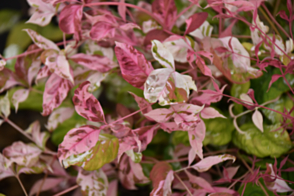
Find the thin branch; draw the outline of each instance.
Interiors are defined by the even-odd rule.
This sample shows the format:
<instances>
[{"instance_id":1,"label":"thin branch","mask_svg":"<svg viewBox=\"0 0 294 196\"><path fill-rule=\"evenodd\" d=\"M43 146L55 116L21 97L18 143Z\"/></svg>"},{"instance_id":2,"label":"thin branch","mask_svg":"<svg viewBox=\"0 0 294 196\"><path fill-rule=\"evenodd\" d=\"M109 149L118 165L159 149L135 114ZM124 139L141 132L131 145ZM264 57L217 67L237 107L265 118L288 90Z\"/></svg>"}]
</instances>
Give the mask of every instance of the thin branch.
<instances>
[{"instance_id":1,"label":"thin branch","mask_svg":"<svg viewBox=\"0 0 294 196\"><path fill-rule=\"evenodd\" d=\"M34 139L29 135L22 129L14 123L7 118L5 118L1 116L5 121L6 122L12 126L14 128L20 133L26 137L30 140L34 142L35 143Z\"/></svg>"},{"instance_id":2,"label":"thin branch","mask_svg":"<svg viewBox=\"0 0 294 196\"><path fill-rule=\"evenodd\" d=\"M285 30L275 19L272 15L267 8L263 2L262 5L262 6L267 13L271 20L269 21L273 21L279 28L287 37L291 37L290 36ZM281 1L279 0L276 2ZM274 15L276 15L275 12Z\"/></svg>"},{"instance_id":3,"label":"thin branch","mask_svg":"<svg viewBox=\"0 0 294 196\"><path fill-rule=\"evenodd\" d=\"M61 192L54 195L52 196L60 196L65 194L79 187L79 185L75 185Z\"/></svg>"},{"instance_id":4,"label":"thin branch","mask_svg":"<svg viewBox=\"0 0 294 196\"><path fill-rule=\"evenodd\" d=\"M175 177L177 178L187 191L190 196L193 196L191 192L187 186L186 185L176 173L174 173Z\"/></svg>"},{"instance_id":5,"label":"thin branch","mask_svg":"<svg viewBox=\"0 0 294 196\"><path fill-rule=\"evenodd\" d=\"M272 28L273 28L276 33L277 34L281 37L282 37L277 29L273 23L272 20L274 21L274 19L272 18L270 19L263 9L260 7L258 9L262 14L268 22ZM269 12L268 14L270 15Z\"/></svg>"},{"instance_id":6,"label":"thin branch","mask_svg":"<svg viewBox=\"0 0 294 196\"><path fill-rule=\"evenodd\" d=\"M29 196L28 195L23 184L22 183L18 175L15 175L15 176L19 183L25 195L25 196Z\"/></svg>"}]
</instances>

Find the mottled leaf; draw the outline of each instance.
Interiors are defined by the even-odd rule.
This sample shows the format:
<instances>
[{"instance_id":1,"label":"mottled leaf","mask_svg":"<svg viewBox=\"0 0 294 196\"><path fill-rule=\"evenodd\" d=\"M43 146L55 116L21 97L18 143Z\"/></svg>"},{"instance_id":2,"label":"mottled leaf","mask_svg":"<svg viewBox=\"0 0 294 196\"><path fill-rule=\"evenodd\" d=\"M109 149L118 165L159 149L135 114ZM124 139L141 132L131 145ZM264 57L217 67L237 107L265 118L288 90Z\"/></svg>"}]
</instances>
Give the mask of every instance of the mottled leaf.
<instances>
[{"instance_id":1,"label":"mottled leaf","mask_svg":"<svg viewBox=\"0 0 294 196\"><path fill-rule=\"evenodd\" d=\"M40 148L45 149L46 143L49 137L49 136L48 132L41 132L41 129L39 121L34 121L25 131L25 132L31 135L34 141Z\"/></svg>"},{"instance_id":2,"label":"mottled leaf","mask_svg":"<svg viewBox=\"0 0 294 196\"><path fill-rule=\"evenodd\" d=\"M52 74L46 83L45 90L43 96L43 110L42 115L45 116L49 115L52 111L60 105L66 97L68 92L72 87L72 83L69 81L65 79L61 78L57 75L56 74Z\"/></svg>"},{"instance_id":3,"label":"mottled leaf","mask_svg":"<svg viewBox=\"0 0 294 196\"><path fill-rule=\"evenodd\" d=\"M83 196L88 196L92 195L99 196L106 196L108 188L108 181L107 177L103 171L102 169L97 170L93 171L86 171L82 169L80 169L80 170L77 177L77 184L81 187L81 191Z\"/></svg>"},{"instance_id":4,"label":"mottled leaf","mask_svg":"<svg viewBox=\"0 0 294 196\"><path fill-rule=\"evenodd\" d=\"M16 91L15 92L12 97L12 101L11 99L13 106L14 104L15 110L17 113L19 103L23 102L24 101L28 98L29 92L29 90L27 89L20 89Z\"/></svg>"},{"instance_id":5,"label":"mottled leaf","mask_svg":"<svg viewBox=\"0 0 294 196\"><path fill-rule=\"evenodd\" d=\"M50 131L52 131L57 128L58 124L59 124L70 118L73 114L74 113L74 109L69 107L62 107L53 111L49 117L48 122L46 126L46 128Z\"/></svg>"},{"instance_id":6,"label":"mottled leaf","mask_svg":"<svg viewBox=\"0 0 294 196\"><path fill-rule=\"evenodd\" d=\"M75 93L73 97L73 102L75 106L75 108L78 114L82 116L88 120L96 122L105 122L105 119L103 110L99 102L92 94L88 92L88 87L90 86L90 82L87 81L83 83L75 90Z\"/></svg>"},{"instance_id":7,"label":"mottled leaf","mask_svg":"<svg viewBox=\"0 0 294 196\"><path fill-rule=\"evenodd\" d=\"M88 125L86 125L79 128L76 128L69 131L64 138L63 142L59 145L58 154L59 160L63 165L66 168L71 165L75 165L80 166L86 170L92 171L101 168L103 165L112 161L116 158L118 151L119 143L117 138L111 135L107 134L99 134L101 130L101 126L100 128Z\"/></svg>"},{"instance_id":8,"label":"mottled leaf","mask_svg":"<svg viewBox=\"0 0 294 196\"><path fill-rule=\"evenodd\" d=\"M0 99L0 114L7 118L9 117L10 113L10 103L8 95L8 91L5 96Z\"/></svg>"},{"instance_id":9,"label":"mottled leaf","mask_svg":"<svg viewBox=\"0 0 294 196\"><path fill-rule=\"evenodd\" d=\"M250 123L251 124L244 124L239 128L246 133L242 134L237 131L234 132L233 137L233 142L236 146L250 154L252 154L258 157L264 157L269 156L277 158L278 157L285 153L292 148L291 141L289 137L288 132L284 131L281 129L277 130L280 126L279 124L271 125L264 125L264 132L261 132L255 125Z\"/></svg>"},{"instance_id":10,"label":"mottled leaf","mask_svg":"<svg viewBox=\"0 0 294 196\"><path fill-rule=\"evenodd\" d=\"M47 49L51 49L59 51L59 49L57 45L53 42L52 41L45 38L36 32L30 29L24 29L24 31L26 31L31 38L34 43L40 48L45 50Z\"/></svg>"},{"instance_id":11,"label":"mottled leaf","mask_svg":"<svg viewBox=\"0 0 294 196\"><path fill-rule=\"evenodd\" d=\"M152 40L152 46L151 51L153 56L163 67L173 69L171 70L175 70L174 59L172 54L160 41L156 40Z\"/></svg>"},{"instance_id":12,"label":"mottled leaf","mask_svg":"<svg viewBox=\"0 0 294 196\"><path fill-rule=\"evenodd\" d=\"M18 142L14 142L11 146L6 147L3 151L3 155L8 158L11 162L15 162L16 163L19 165L24 165L22 166L30 167L37 163L37 162L42 151L37 147L33 144L24 144L23 142L19 141Z\"/></svg>"},{"instance_id":13,"label":"mottled leaf","mask_svg":"<svg viewBox=\"0 0 294 196\"><path fill-rule=\"evenodd\" d=\"M144 89L143 88L143 86L148 76L153 70L152 64L148 61L146 59L143 54L135 49L131 46L123 43L116 42L115 52L120 66L123 78L132 85L138 88Z\"/></svg>"}]
</instances>

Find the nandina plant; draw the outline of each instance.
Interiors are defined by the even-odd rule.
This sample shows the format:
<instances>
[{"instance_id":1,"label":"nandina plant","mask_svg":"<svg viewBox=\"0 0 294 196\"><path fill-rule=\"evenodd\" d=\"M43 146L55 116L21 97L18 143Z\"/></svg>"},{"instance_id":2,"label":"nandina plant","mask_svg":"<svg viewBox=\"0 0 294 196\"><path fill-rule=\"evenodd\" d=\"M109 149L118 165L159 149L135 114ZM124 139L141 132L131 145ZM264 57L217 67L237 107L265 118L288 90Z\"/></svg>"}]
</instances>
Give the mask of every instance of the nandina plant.
<instances>
[{"instance_id":1,"label":"nandina plant","mask_svg":"<svg viewBox=\"0 0 294 196\"><path fill-rule=\"evenodd\" d=\"M293 191L294 154L292 150L294 113L293 37L294 3L289 0L266 2L262 0L206 0L155 0L150 3L143 1L53 0L26 0L31 7L29 23L35 24L34 28L26 27L22 29L32 45L21 45L25 51L15 56L1 55L0 70L0 124L7 123L29 139L29 144L19 140L4 148L0 156L0 179L16 177L25 195L38 195L45 190L51 194L62 195L74 190L76 195L99 195L110 196L121 195L121 189L135 190L142 186L147 187L146 195L181 196L290 195ZM43 131L40 122L35 121L25 130L9 119L12 110L28 109L40 111L43 116L49 116ZM56 42L45 36L42 30L56 22L62 32L60 42ZM44 174L30 190L22 184L19 175ZM47 146L48 139L58 147L57 152Z\"/></svg>"}]
</instances>

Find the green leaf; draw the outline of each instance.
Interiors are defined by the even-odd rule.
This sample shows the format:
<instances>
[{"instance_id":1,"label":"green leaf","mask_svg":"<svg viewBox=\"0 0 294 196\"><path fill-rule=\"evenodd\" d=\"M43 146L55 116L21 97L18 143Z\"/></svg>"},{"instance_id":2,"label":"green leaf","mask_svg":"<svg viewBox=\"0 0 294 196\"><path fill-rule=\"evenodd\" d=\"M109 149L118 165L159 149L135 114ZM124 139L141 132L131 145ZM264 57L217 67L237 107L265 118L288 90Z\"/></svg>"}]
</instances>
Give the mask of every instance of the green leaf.
<instances>
[{"instance_id":1,"label":"green leaf","mask_svg":"<svg viewBox=\"0 0 294 196\"><path fill-rule=\"evenodd\" d=\"M268 67L270 68L266 68L267 72L264 72L262 76L260 78L251 80L251 89L252 87L255 93L255 97L258 103L261 104L267 101L272 100L276 98L285 92L289 91L290 90L283 78L279 78L277 81L272 84L272 85L268 92L268 86L271 80L272 75L277 74L281 74L281 72L276 68ZM294 75L287 74L286 77L289 83L293 86L294 82Z\"/></svg>"},{"instance_id":2,"label":"green leaf","mask_svg":"<svg viewBox=\"0 0 294 196\"><path fill-rule=\"evenodd\" d=\"M266 107L273 109L280 112L283 112L285 108L289 112L293 106L293 101L287 96L282 96L280 99L270 104L266 105ZM261 109L261 110L266 117L273 123L277 123L281 122L282 118L282 115L276 112L262 108ZM292 112L292 117L294 113L294 112Z\"/></svg>"},{"instance_id":3,"label":"green leaf","mask_svg":"<svg viewBox=\"0 0 294 196\"><path fill-rule=\"evenodd\" d=\"M51 141L57 146L62 142L64 137L67 133L70 130L78 125L84 125L86 122L86 120L75 112L74 113L71 118L70 118L66 120L62 123L58 125L58 126L53 132L51 137Z\"/></svg>"},{"instance_id":4,"label":"green leaf","mask_svg":"<svg viewBox=\"0 0 294 196\"><path fill-rule=\"evenodd\" d=\"M68 164L68 165L72 165L81 166L84 170L91 171L96 170L100 168L107 163L108 163L114 160L117 156L119 145L119 141L115 136L108 134L100 134L97 142L96 145L89 150L80 154L69 157L64 160L62 160Z\"/></svg>"},{"instance_id":5,"label":"green leaf","mask_svg":"<svg viewBox=\"0 0 294 196\"><path fill-rule=\"evenodd\" d=\"M242 195L245 196L260 196L265 195L265 194L260 186L259 186L255 184L250 182L251 183L247 183L244 194ZM275 194L267 189L263 181L263 179L260 179L259 182L261 182L261 183L266 190L269 196L275 196ZM241 196L244 186L244 185L242 185L239 189L238 191Z\"/></svg>"},{"instance_id":6,"label":"green leaf","mask_svg":"<svg viewBox=\"0 0 294 196\"><path fill-rule=\"evenodd\" d=\"M205 138L203 142L203 145L207 145L209 144L217 146L220 146L228 144L232 139L232 133L235 128L234 127L231 119L216 118L214 119L210 119L204 120L206 127L206 133Z\"/></svg>"},{"instance_id":7,"label":"green leaf","mask_svg":"<svg viewBox=\"0 0 294 196\"><path fill-rule=\"evenodd\" d=\"M237 131L234 132L233 137L233 142L236 146L250 154L252 154L258 157L263 157L270 156L274 158L277 158L291 149L292 146L291 141L287 132L281 129L277 131L270 132L280 127L279 124L268 126L270 125L264 125L264 132L262 133L255 125L251 123L241 125L240 129L246 133L242 134Z\"/></svg>"},{"instance_id":8,"label":"green leaf","mask_svg":"<svg viewBox=\"0 0 294 196\"><path fill-rule=\"evenodd\" d=\"M17 22L20 18L20 12L15 10L4 9L0 11L0 19L1 17L0 24L0 34L1 34L6 31L7 31L13 27Z\"/></svg>"},{"instance_id":9,"label":"green leaf","mask_svg":"<svg viewBox=\"0 0 294 196\"><path fill-rule=\"evenodd\" d=\"M183 144L187 146L190 146L189 138L188 133L187 131L174 131L172 137L172 142L174 145Z\"/></svg>"},{"instance_id":10,"label":"green leaf","mask_svg":"<svg viewBox=\"0 0 294 196\"><path fill-rule=\"evenodd\" d=\"M63 35L60 29L52 24L50 24L44 27L40 27L34 24L28 24L24 23L27 21L21 21L15 25L14 26L11 30L9 34L7 39L6 46L8 46L12 44L16 44L17 45L23 50L25 50L32 41L30 37L28 35L23 29L31 29L39 33L43 36L50 40L55 41L63 40L62 39Z\"/></svg>"}]
</instances>

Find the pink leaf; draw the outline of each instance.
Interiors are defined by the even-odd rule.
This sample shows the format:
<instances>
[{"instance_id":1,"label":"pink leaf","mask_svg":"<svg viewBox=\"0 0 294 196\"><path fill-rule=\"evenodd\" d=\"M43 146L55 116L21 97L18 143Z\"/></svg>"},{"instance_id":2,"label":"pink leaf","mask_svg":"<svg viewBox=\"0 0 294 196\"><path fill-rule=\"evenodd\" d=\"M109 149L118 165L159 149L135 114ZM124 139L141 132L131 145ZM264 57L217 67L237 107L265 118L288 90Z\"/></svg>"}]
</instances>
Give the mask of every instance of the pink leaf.
<instances>
[{"instance_id":1,"label":"pink leaf","mask_svg":"<svg viewBox=\"0 0 294 196\"><path fill-rule=\"evenodd\" d=\"M77 177L77 184L81 187L81 191L83 195L105 195L107 194L108 186L108 181L107 177L103 171L104 170L100 169L95 171L86 171L82 169L80 169L80 170Z\"/></svg>"},{"instance_id":2,"label":"pink leaf","mask_svg":"<svg viewBox=\"0 0 294 196\"><path fill-rule=\"evenodd\" d=\"M282 77L282 75L276 74L275 73L272 77L268 87L268 91L270 89L271 85L275 82L281 77Z\"/></svg>"},{"instance_id":3,"label":"pink leaf","mask_svg":"<svg viewBox=\"0 0 294 196\"><path fill-rule=\"evenodd\" d=\"M16 113L17 112L19 103L20 103L26 100L29 94L29 90L27 89L20 89L16 91L15 91L12 97L12 104L14 105L15 109Z\"/></svg>"},{"instance_id":4,"label":"pink leaf","mask_svg":"<svg viewBox=\"0 0 294 196\"><path fill-rule=\"evenodd\" d=\"M152 11L155 16L159 18L166 28L171 29L174 22L177 16L177 9L174 1L168 0L154 0L152 4Z\"/></svg>"},{"instance_id":5,"label":"pink leaf","mask_svg":"<svg viewBox=\"0 0 294 196\"><path fill-rule=\"evenodd\" d=\"M194 149L192 147L189 151L188 158L188 165L190 166L195 159L196 157L196 153Z\"/></svg>"},{"instance_id":6,"label":"pink leaf","mask_svg":"<svg viewBox=\"0 0 294 196\"><path fill-rule=\"evenodd\" d=\"M104 73L110 70L115 66L114 62L110 59L106 57L95 55L91 55L80 53L78 54L76 54L70 57L70 59L77 63L86 67L92 70L95 70Z\"/></svg>"},{"instance_id":7,"label":"pink leaf","mask_svg":"<svg viewBox=\"0 0 294 196\"><path fill-rule=\"evenodd\" d=\"M233 160L233 162L235 161L235 157L231 155L225 154L224 155L212 156L207 157L203 159L194 165L190 166L199 172L203 172L206 171L212 167L212 166L224 161L229 160Z\"/></svg>"},{"instance_id":8,"label":"pink leaf","mask_svg":"<svg viewBox=\"0 0 294 196\"><path fill-rule=\"evenodd\" d=\"M192 98L190 102L194 104L200 104L198 103L205 105L203 104L210 105L212 103L214 103L220 101L222 99L222 95L224 90L226 86L227 85L224 85L221 90L214 91L210 90L203 90L201 91L204 93L199 96Z\"/></svg>"},{"instance_id":9,"label":"pink leaf","mask_svg":"<svg viewBox=\"0 0 294 196\"><path fill-rule=\"evenodd\" d=\"M75 90L75 93L72 100L75 106L75 108L78 114L82 116L88 120L96 122L105 122L105 119L103 110L99 102L92 94L88 92L88 87L90 86L90 82L87 81L83 83Z\"/></svg>"},{"instance_id":10,"label":"pink leaf","mask_svg":"<svg viewBox=\"0 0 294 196\"><path fill-rule=\"evenodd\" d=\"M205 137L206 128L204 123L201 119L200 122L197 124L195 129L193 130L188 131L189 138L190 144L197 155L202 159L203 159L203 152L202 148L203 144L202 143Z\"/></svg>"},{"instance_id":11,"label":"pink leaf","mask_svg":"<svg viewBox=\"0 0 294 196\"><path fill-rule=\"evenodd\" d=\"M150 173L150 178L152 182L153 188L152 193L151 191L150 196L162 195L160 194L161 192L163 196L164 195L169 195L171 194L171 190L170 186L173 180L173 171L171 167L168 163L164 162L157 162L153 167Z\"/></svg>"},{"instance_id":12,"label":"pink leaf","mask_svg":"<svg viewBox=\"0 0 294 196\"><path fill-rule=\"evenodd\" d=\"M143 89L144 84L148 76L153 70L152 64L148 61L146 59L143 54L135 49L131 46L123 43L116 42L115 52L121 69L122 75L127 82L136 87L139 88Z\"/></svg>"},{"instance_id":13,"label":"pink leaf","mask_svg":"<svg viewBox=\"0 0 294 196\"><path fill-rule=\"evenodd\" d=\"M33 144L24 144L23 142L19 141L18 142L14 142L11 146L6 147L3 151L3 155L8 158L12 162L18 163L16 164L21 165L28 167L30 167L37 163L37 162L39 159L39 155L40 155L42 151L37 147Z\"/></svg>"},{"instance_id":14,"label":"pink leaf","mask_svg":"<svg viewBox=\"0 0 294 196\"><path fill-rule=\"evenodd\" d=\"M46 83L44 92L43 97L43 110L42 115L45 116L49 115L52 111L60 105L66 97L68 92L72 87L72 84L67 80L61 78L55 74L52 74Z\"/></svg>"},{"instance_id":15,"label":"pink leaf","mask_svg":"<svg viewBox=\"0 0 294 196\"><path fill-rule=\"evenodd\" d=\"M0 72L0 93L7 89L12 88L10 87L14 86L18 84L21 84L17 78L17 76L10 70L6 68L5 68L1 71Z\"/></svg>"},{"instance_id":16,"label":"pink leaf","mask_svg":"<svg viewBox=\"0 0 294 196\"><path fill-rule=\"evenodd\" d=\"M41 179L39 180L34 184L30 190L30 191L29 195L31 196L39 192L51 190L52 189L59 185L60 183L64 181L64 179L62 178L56 178L48 177L45 179ZM41 190L40 188L41 186Z\"/></svg>"},{"instance_id":17,"label":"pink leaf","mask_svg":"<svg viewBox=\"0 0 294 196\"><path fill-rule=\"evenodd\" d=\"M149 112L145 114L144 115L150 119L155 120L153 121L164 123L162 122L167 122L172 116L173 111L169 109L161 108L160 109L156 109Z\"/></svg>"},{"instance_id":18,"label":"pink leaf","mask_svg":"<svg viewBox=\"0 0 294 196\"><path fill-rule=\"evenodd\" d=\"M81 27L81 22L83 10L83 6L79 5L66 5L60 13L59 18L59 26L60 28L64 33L71 34L79 32Z\"/></svg>"},{"instance_id":19,"label":"pink leaf","mask_svg":"<svg viewBox=\"0 0 294 196\"><path fill-rule=\"evenodd\" d=\"M205 191L206 192L214 192L214 190L212 186L204 179L200 177L195 176L190 173L187 171L186 170L187 177L188 175L189 180L192 184L196 184L203 188Z\"/></svg>"},{"instance_id":20,"label":"pink leaf","mask_svg":"<svg viewBox=\"0 0 294 196\"><path fill-rule=\"evenodd\" d=\"M118 180L112 180L109 184L109 186L106 196L117 196L118 190Z\"/></svg>"},{"instance_id":21,"label":"pink leaf","mask_svg":"<svg viewBox=\"0 0 294 196\"><path fill-rule=\"evenodd\" d=\"M224 168L223 173L223 175L224 179L230 182L233 178L233 177L237 172L240 166L236 166L238 167L232 167Z\"/></svg>"},{"instance_id":22,"label":"pink leaf","mask_svg":"<svg viewBox=\"0 0 294 196\"><path fill-rule=\"evenodd\" d=\"M122 4L121 4L118 6L118 10L119 14L125 22L126 20L126 6ZM125 0L120 0L120 3L126 3L125 2Z\"/></svg>"},{"instance_id":23,"label":"pink leaf","mask_svg":"<svg viewBox=\"0 0 294 196\"><path fill-rule=\"evenodd\" d=\"M57 45L53 42L52 41L45 38L36 32L30 29L24 29L24 31L26 31L31 38L34 43L40 48L45 50L48 49L52 49L58 51L59 51L59 49Z\"/></svg>"},{"instance_id":24,"label":"pink leaf","mask_svg":"<svg viewBox=\"0 0 294 196\"><path fill-rule=\"evenodd\" d=\"M263 118L261 113L256 109L252 116L252 118L253 122L258 129L262 132L263 132Z\"/></svg>"},{"instance_id":25,"label":"pink leaf","mask_svg":"<svg viewBox=\"0 0 294 196\"><path fill-rule=\"evenodd\" d=\"M201 117L205 119L215 118L219 117L223 118L227 118L221 114L215 109L211 107L206 107L208 108L204 108L201 112Z\"/></svg>"},{"instance_id":26,"label":"pink leaf","mask_svg":"<svg viewBox=\"0 0 294 196\"><path fill-rule=\"evenodd\" d=\"M152 108L149 102L147 102L144 98L140 97L135 94L131 92L129 92L135 99L135 100L137 103L140 109L146 108L143 110L142 111L143 114L150 112L152 109Z\"/></svg>"},{"instance_id":27,"label":"pink leaf","mask_svg":"<svg viewBox=\"0 0 294 196\"><path fill-rule=\"evenodd\" d=\"M230 36L232 36L232 30L234 26L237 21L238 20L233 20L230 24L219 36L220 38Z\"/></svg>"},{"instance_id":28,"label":"pink leaf","mask_svg":"<svg viewBox=\"0 0 294 196\"><path fill-rule=\"evenodd\" d=\"M50 131L52 131L57 128L58 124L59 124L70 118L74 113L74 109L69 107L62 107L53 111L49 117L48 122L46 128Z\"/></svg>"},{"instance_id":29,"label":"pink leaf","mask_svg":"<svg viewBox=\"0 0 294 196\"><path fill-rule=\"evenodd\" d=\"M137 189L135 185L135 183L145 183L149 182L148 178L146 178L143 172L142 166L138 163L134 163L128 156L123 156L119 164L119 170L118 174L120 181L124 187L130 190L134 190Z\"/></svg>"},{"instance_id":30,"label":"pink leaf","mask_svg":"<svg viewBox=\"0 0 294 196\"><path fill-rule=\"evenodd\" d=\"M204 22L207 18L208 17L208 13L206 12L199 12L201 13L196 13L190 17L190 18L186 20L187 25L186 29L185 34L188 34L193 31L200 27Z\"/></svg>"},{"instance_id":31,"label":"pink leaf","mask_svg":"<svg viewBox=\"0 0 294 196\"><path fill-rule=\"evenodd\" d=\"M99 41L109 36L114 36L115 31L115 27L110 23L102 21L99 21L93 25L91 30L90 33L90 37L94 40Z\"/></svg>"},{"instance_id":32,"label":"pink leaf","mask_svg":"<svg viewBox=\"0 0 294 196\"><path fill-rule=\"evenodd\" d=\"M169 35L169 34L162 30L158 29L154 29L154 30L149 31L145 37L144 41L144 45L147 46L151 45L151 41L153 40L157 40L161 42L162 42L171 35Z\"/></svg>"}]
</instances>

